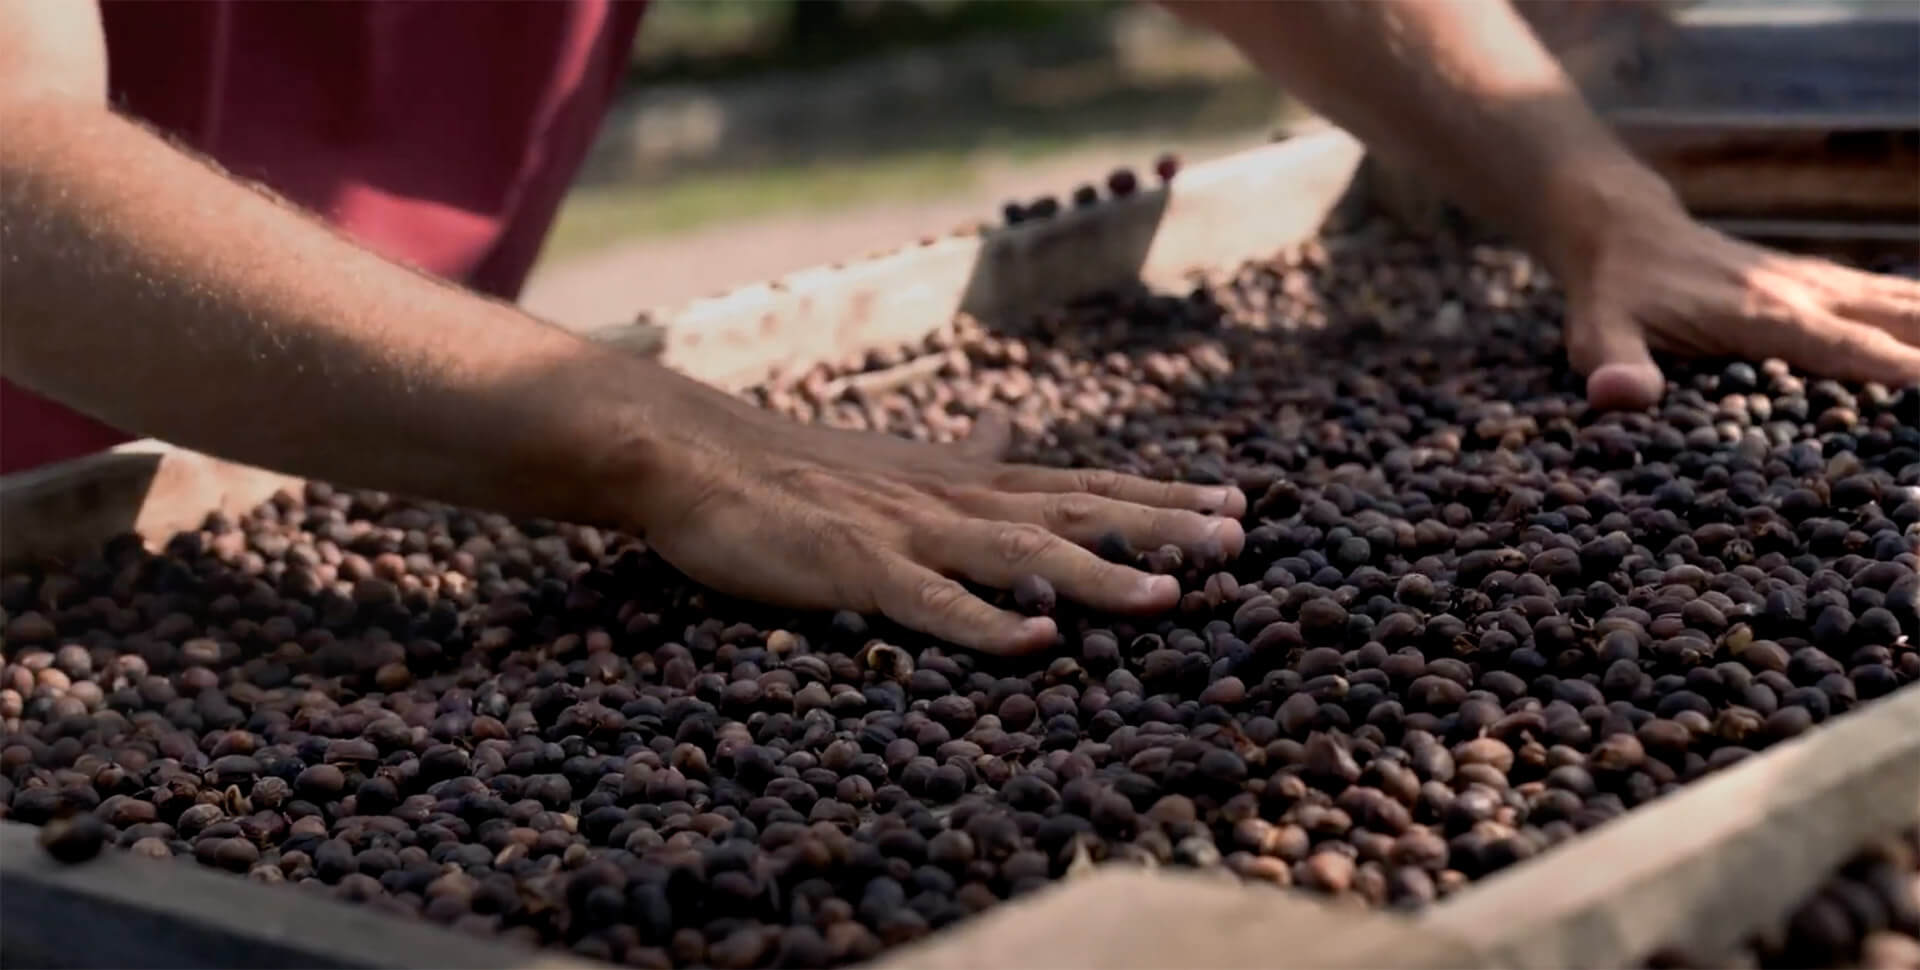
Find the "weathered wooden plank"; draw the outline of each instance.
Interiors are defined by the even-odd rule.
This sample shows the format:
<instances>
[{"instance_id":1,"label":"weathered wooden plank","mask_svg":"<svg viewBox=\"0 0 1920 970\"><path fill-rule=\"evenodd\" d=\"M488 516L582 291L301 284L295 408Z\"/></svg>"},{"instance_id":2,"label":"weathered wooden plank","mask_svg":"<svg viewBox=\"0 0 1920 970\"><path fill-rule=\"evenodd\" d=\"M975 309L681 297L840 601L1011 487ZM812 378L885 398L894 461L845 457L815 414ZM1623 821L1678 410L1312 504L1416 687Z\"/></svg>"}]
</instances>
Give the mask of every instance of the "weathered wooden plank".
<instances>
[{"instance_id":1,"label":"weathered wooden plank","mask_svg":"<svg viewBox=\"0 0 1920 970\"><path fill-rule=\"evenodd\" d=\"M118 533L139 532L152 544L163 543L179 530L197 528L209 511L217 508L235 514L268 498L280 488L299 488L299 479L221 460L145 439L98 454L0 477L0 564L9 567L26 561L81 557Z\"/></svg>"},{"instance_id":2,"label":"weathered wooden plank","mask_svg":"<svg viewBox=\"0 0 1920 970\"><path fill-rule=\"evenodd\" d=\"M964 312L994 324L1017 327L1030 311L1136 282L1158 289L1180 288L1191 272L1269 254L1314 235L1346 191L1363 153L1359 144L1343 132L1329 128L1186 169L1166 188L1152 188L1084 210L1068 210L1053 218L978 234L946 237L851 265L811 269L702 301L642 323L599 331L593 337L633 349L657 352L664 362L704 381L730 389L744 388L786 368L919 339Z\"/></svg>"},{"instance_id":3,"label":"weathered wooden plank","mask_svg":"<svg viewBox=\"0 0 1920 970\"><path fill-rule=\"evenodd\" d=\"M1737 218L1872 221L1912 227L1920 219L1920 105L1904 129L1782 125L1742 128L1743 119L1702 117L1692 124L1688 118L1642 119L1620 126L1623 139L1670 183L1689 209L1699 215Z\"/></svg>"},{"instance_id":4,"label":"weathered wooden plank","mask_svg":"<svg viewBox=\"0 0 1920 970\"><path fill-rule=\"evenodd\" d=\"M1909 687L1608 824L1546 854L1491 878L1423 916L1419 925L1463 941L1484 956L1483 966L1516 968L1625 967L1664 946L1711 954L1780 919L1859 847L1920 818L1920 684Z\"/></svg>"},{"instance_id":5,"label":"weathered wooden plank","mask_svg":"<svg viewBox=\"0 0 1920 970\"><path fill-rule=\"evenodd\" d=\"M60 865L37 848L33 827L0 821L0 963L9 967L124 968L284 967L289 968L405 968L458 967L473 970L594 970L605 965L455 933L432 924L404 920L288 887L269 888L183 862L146 860L113 849L82 865Z\"/></svg>"},{"instance_id":6,"label":"weathered wooden plank","mask_svg":"<svg viewBox=\"0 0 1920 970\"><path fill-rule=\"evenodd\" d=\"M1110 868L1080 880L1057 885L1011 905L1000 907L923 943L901 949L870 965L876 970L1065 970L1069 968L1136 970L1188 967L1228 970L1295 967L1328 970L1408 966L1458 968L1479 966L1478 958L1460 942L1397 915L1342 907L1293 891L1235 885L1193 875Z\"/></svg>"}]
</instances>

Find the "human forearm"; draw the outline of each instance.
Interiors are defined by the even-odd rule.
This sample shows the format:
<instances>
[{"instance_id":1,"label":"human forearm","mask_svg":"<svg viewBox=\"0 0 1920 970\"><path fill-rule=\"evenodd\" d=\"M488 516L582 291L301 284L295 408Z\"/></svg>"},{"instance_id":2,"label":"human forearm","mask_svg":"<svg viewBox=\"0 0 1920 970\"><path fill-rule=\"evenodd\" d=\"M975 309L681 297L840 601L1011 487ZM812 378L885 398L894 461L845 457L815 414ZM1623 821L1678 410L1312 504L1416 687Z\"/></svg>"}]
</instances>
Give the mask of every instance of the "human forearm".
<instances>
[{"instance_id":1,"label":"human forearm","mask_svg":"<svg viewBox=\"0 0 1920 970\"><path fill-rule=\"evenodd\" d=\"M1586 105L1558 65L1505 0L1287 0L1275 3L1166 1L1184 14L1233 38L1256 63L1386 158L1431 178L1449 197L1510 230L1547 262L1567 294L1566 348L1575 367L1588 374L1589 400L1598 408L1645 408L1660 400L1665 382L1649 348L1692 355L1776 356L1818 372L1897 385L1920 380L1920 287L1741 244L1693 220L1660 178L1633 158Z\"/></svg>"},{"instance_id":2,"label":"human forearm","mask_svg":"<svg viewBox=\"0 0 1920 970\"><path fill-rule=\"evenodd\" d=\"M1253 61L1319 111L1357 136L1383 157L1419 170L1452 199L1515 233L1561 271L1589 260L1587 227L1600 225L1609 209L1673 205L1662 182L1632 158L1588 107L1557 63L1505 0L1292 0L1269 2L1168 2L1178 12L1231 38Z\"/></svg>"},{"instance_id":3,"label":"human forearm","mask_svg":"<svg viewBox=\"0 0 1920 970\"><path fill-rule=\"evenodd\" d=\"M9 99L0 126L21 135L0 140L1 361L6 377L123 428L273 468L530 514L597 520L614 513L599 497L655 463L663 410L730 403L653 365L605 351L507 307L384 261L289 207L232 180L104 109L57 96ZM623 465L620 476L599 476L609 462Z\"/></svg>"}]
</instances>

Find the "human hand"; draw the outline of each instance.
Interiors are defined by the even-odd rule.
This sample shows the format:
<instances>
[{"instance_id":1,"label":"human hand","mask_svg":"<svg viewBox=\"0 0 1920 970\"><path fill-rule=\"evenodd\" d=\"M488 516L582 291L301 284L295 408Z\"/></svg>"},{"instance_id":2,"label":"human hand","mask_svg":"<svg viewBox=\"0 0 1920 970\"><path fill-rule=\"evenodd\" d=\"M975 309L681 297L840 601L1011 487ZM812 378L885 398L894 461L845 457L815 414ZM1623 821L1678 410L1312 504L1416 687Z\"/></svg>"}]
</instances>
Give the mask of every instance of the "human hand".
<instances>
[{"instance_id":1,"label":"human hand","mask_svg":"<svg viewBox=\"0 0 1920 970\"><path fill-rule=\"evenodd\" d=\"M1107 472L1003 464L997 461L1006 439L1003 423L992 422L962 445L937 447L888 436L796 426L771 415L734 411L680 438L671 473L649 488L646 539L664 558L697 580L731 594L792 607L880 612L901 624L972 649L1012 654L1048 647L1058 636L1054 620L1001 611L971 593L954 577L1005 589L1027 573L1046 578L1061 596L1101 610L1146 614L1174 607L1180 594L1176 580L1105 561L1086 549L1107 533L1117 533L1142 550L1173 543L1200 560L1223 561L1240 552L1246 499L1239 489L1158 482Z\"/></svg>"},{"instance_id":2,"label":"human hand","mask_svg":"<svg viewBox=\"0 0 1920 970\"><path fill-rule=\"evenodd\" d=\"M1787 254L1737 240L1697 222L1673 204L1612 219L1571 271L1560 271L1569 296L1566 336L1571 364L1586 375L1589 402L1602 409L1644 409L1659 402L1665 382L1648 349L1692 356L1778 357L1797 369L1843 379L1872 380L1895 387L1920 382L1920 282L1850 269L1822 259Z\"/></svg>"}]
</instances>

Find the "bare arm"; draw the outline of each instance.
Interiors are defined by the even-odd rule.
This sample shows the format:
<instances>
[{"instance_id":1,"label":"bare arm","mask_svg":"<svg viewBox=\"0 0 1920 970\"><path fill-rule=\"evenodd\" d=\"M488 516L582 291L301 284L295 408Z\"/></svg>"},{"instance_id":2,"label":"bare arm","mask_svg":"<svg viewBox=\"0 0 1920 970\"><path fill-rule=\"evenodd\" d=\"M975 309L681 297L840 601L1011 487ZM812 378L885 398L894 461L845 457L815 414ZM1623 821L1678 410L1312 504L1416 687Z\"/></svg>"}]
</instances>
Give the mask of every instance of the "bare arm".
<instances>
[{"instance_id":1,"label":"bare arm","mask_svg":"<svg viewBox=\"0 0 1920 970\"><path fill-rule=\"evenodd\" d=\"M1233 41L1260 67L1383 156L1421 173L1452 199L1515 233L1557 266L1575 261L1573 253L1554 251L1581 244L1595 207L1672 204L1665 185L1637 163L1586 105L1558 63L1504 0L1290 0L1276 3L1173 0L1168 5L1187 18L1218 30Z\"/></svg>"},{"instance_id":2,"label":"bare arm","mask_svg":"<svg viewBox=\"0 0 1920 970\"><path fill-rule=\"evenodd\" d=\"M235 182L104 107L97 26L90 42L40 47L81 51L60 64L4 57L57 83L31 83L10 70L0 84L0 193L0 281L5 321L0 357L8 378L123 428L265 466L518 512L604 520L615 516L595 486L616 458L644 474L663 412L678 407L729 407L727 400L645 362L604 351L508 307L383 261L289 206ZM0 34L76 37L76 25L49 23L89 4L13 3L4 8L9 20L41 21L38 29Z\"/></svg>"},{"instance_id":3,"label":"bare arm","mask_svg":"<svg viewBox=\"0 0 1920 970\"><path fill-rule=\"evenodd\" d=\"M1920 283L1859 273L1819 260L1792 257L1728 238L1690 219L1663 181L1630 155L1584 101L1561 69L1506 0L1165 0L1179 14L1228 35L1255 63L1381 155L1431 179L1437 188L1478 215L1512 232L1544 259L1569 292L1568 351L1574 365L1588 374L1589 399L1601 407L1643 408L1658 401L1664 384L1648 348L1693 355L1776 356L1811 371L1896 385L1920 381Z\"/></svg>"},{"instance_id":4,"label":"bare arm","mask_svg":"<svg viewBox=\"0 0 1920 970\"><path fill-rule=\"evenodd\" d=\"M1148 548L1170 542L1215 558L1238 553L1240 524L1196 511L1244 512L1245 498L1234 489L1171 485L1112 475L1000 465L966 453L893 439L799 428L655 365L588 343L513 309L379 259L287 205L237 183L106 108L101 28L90 4L0 0L0 268L0 369L9 379L119 426L243 461L344 482L518 513L644 529L654 548L693 576L729 592L795 606L873 611L963 645L1008 652L1052 644L1054 623L994 609L952 577L1005 587L1029 572L1049 578L1063 594L1105 609L1156 610L1174 605L1178 583L1100 560L1080 545L1111 529Z\"/></svg>"}]
</instances>

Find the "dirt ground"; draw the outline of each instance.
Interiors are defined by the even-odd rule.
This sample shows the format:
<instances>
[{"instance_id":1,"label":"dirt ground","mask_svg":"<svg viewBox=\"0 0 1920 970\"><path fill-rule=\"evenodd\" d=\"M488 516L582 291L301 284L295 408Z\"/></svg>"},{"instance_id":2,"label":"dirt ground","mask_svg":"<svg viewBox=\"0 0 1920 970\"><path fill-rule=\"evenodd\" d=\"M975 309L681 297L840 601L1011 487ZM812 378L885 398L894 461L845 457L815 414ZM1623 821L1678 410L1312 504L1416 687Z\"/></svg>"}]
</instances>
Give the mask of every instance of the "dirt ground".
<instances>
[{"instance_id":1,"label":"dirt ground","mask_svg":"<svg viewBox=\"0 0 1920 970\"><path fill-rule=\"evenodd\" d=\"M594 327L628 321L645 308L666 308L804 268L889 249L978 220L997 220L1003 201L1052 193L1064 199L1082 181L1101 181L1112 168L1125 165L1146 176L1162 146L1154 143L1117 143L1079 149L1024 164L1005 159L982 160L980 174L965 191L943 199L858 207L829 214L803 213L719 224L668 237L641 238L537 268L522 298L522 305L535 315L572 327ZM1260 143L1260 134L1250 132L1242 137L1181 145L1178 152L1189 163L1226 154Z\"/></svg>"}]
</instances>

